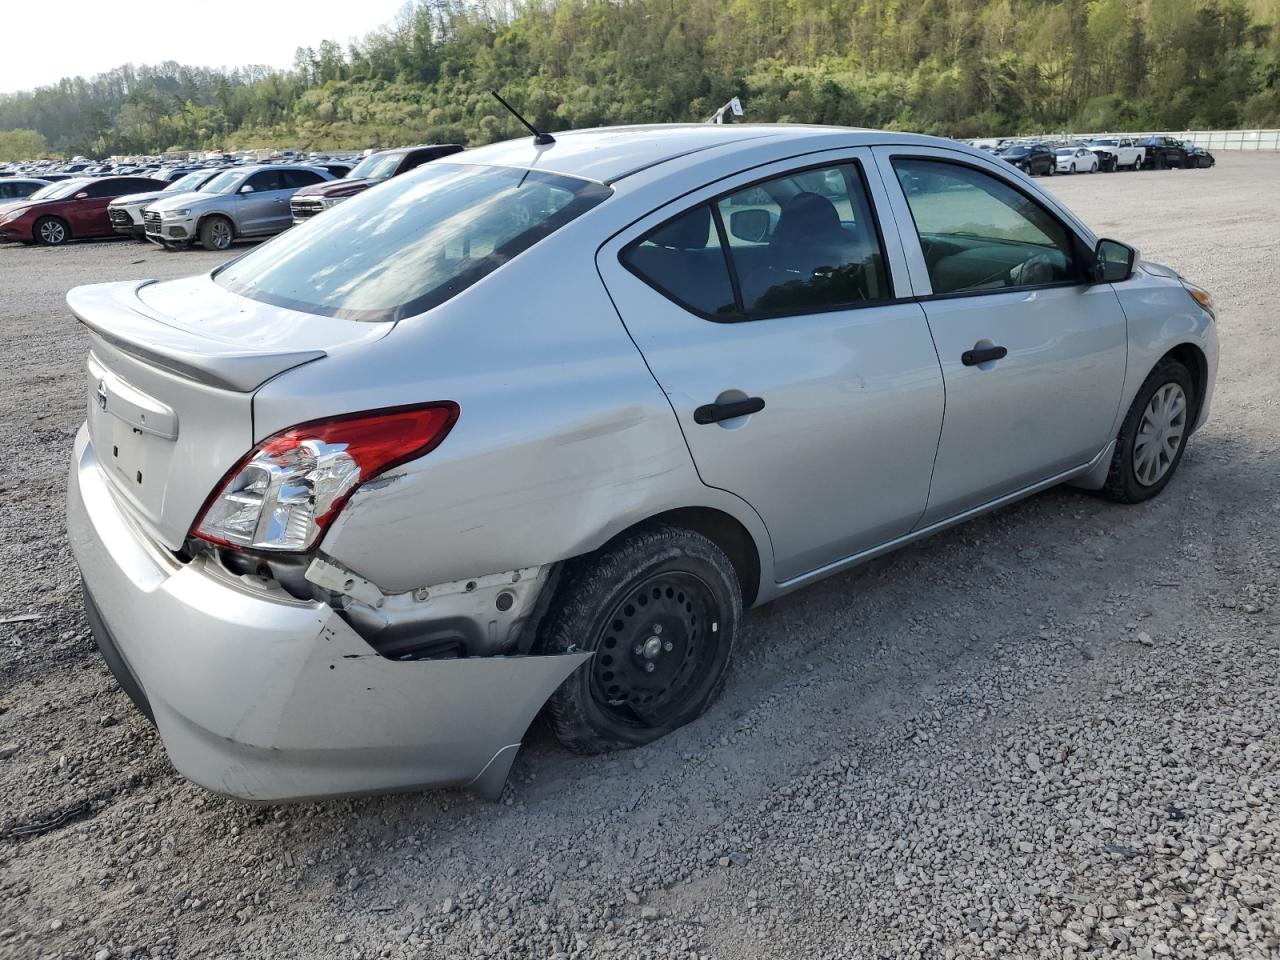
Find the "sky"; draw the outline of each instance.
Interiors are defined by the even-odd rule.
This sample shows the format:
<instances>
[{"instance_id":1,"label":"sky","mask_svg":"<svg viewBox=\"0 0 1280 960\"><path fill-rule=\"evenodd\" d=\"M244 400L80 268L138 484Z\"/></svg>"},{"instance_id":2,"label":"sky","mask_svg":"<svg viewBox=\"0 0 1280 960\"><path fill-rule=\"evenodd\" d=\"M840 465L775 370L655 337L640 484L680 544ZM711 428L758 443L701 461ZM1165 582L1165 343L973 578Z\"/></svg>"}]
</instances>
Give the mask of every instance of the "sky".
<instances>
[{"instance_id":1,"label":"sky","mask_svg":"<svg viewBox=\"0 0 1280 960\"><path fill-rule=\"evenodd\" d=\"M64 76L92 76L128 62L152 64L170 60L193 66L215 67L260 64L285 68L291 66L298 46L315 46L329 38L343 44L393 20L405 0L199 0L195 2L121 3L110 0L56 0L49 13L52 23L41 25L38 4L31 5L31 35L5 30L4 56L0 57L0 94L52 84ZM19 7L17 20L26 18ZM1 12L8 0L0 0Z\"/></svg>"}]
</instances>

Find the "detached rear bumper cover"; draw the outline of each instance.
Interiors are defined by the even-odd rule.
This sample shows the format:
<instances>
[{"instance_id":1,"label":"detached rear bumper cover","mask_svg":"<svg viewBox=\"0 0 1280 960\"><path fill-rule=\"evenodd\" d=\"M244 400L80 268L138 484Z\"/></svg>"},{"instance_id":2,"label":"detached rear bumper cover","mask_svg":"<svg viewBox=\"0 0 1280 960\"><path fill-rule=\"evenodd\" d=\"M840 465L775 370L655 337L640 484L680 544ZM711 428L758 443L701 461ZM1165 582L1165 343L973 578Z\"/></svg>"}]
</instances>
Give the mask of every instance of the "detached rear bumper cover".
<instances>
[{"instance_id":1,"label":"detached rear bumper cover","mask_svg":"<svg viewBox=\"0 0 1280 960\"><path fill-rule=\"evenodd\" d=\"M183 565L145 540L116 504L83 428L77 437L69 481L68 526L73 550L109 644L142 690L174 766L187 778L213 791L249 800L276 801L446 785L467 785L486 796L497 796L528 725L552 691L587 658L587 654L400 662L382 659L327 606L248 586L200 560Z\"/></svg>"}]
</instances>

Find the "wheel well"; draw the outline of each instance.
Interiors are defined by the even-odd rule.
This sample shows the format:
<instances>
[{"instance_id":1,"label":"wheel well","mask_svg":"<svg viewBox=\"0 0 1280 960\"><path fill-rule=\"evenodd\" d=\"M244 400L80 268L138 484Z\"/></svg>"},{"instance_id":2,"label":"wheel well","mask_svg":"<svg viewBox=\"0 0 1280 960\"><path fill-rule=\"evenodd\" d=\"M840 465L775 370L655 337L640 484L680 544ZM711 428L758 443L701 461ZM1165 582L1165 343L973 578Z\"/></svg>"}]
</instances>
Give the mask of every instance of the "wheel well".
<instances>
[{"instance_id":1,"label":"wheel well","mask_svg":"<svg viewBox=\"0 0 1280 960\"><path fill-rule=\"evenodd\" d=\"M34 239L35 234L35 230L39 223L46 220L51 220L60 222L66 231L68 238L70 238L72 233L69 222L64 218L55 214L46 214L39 217L34 221L32 226Z\"/></svg>"},{"instance_id":2,"label":"wheel well","mask_svg":"<svg viewBox=\"0 0 1280 960\"><path fill-rule=\"evenodd\" d=\"M220 218L226 220L230 225L234 237L238 233L235 222L232 218L221 212L212 212L202 215L198 220L195 227L195 235L198 240L200 231L206 221L215 218Z\"/></svg>"},{"instance_id":3,"label":"wheel well","mask_svg":"<svg viewBox=\"0 0 1280 960\"><path fill-rule=\"evenodd\" d=\"M1195 344L1183 343L1168 351L1160 360L1170 359L1178 361L1190 372L1195 393L1195 406L1191 421L1193 425L1197 422L1204 397L1204 390L1207 380L1207 361L1202 351Z\"/></svg>"},{"instance_id":4,"label":"wheel well","mask_svg":"<svg viewBox=\"0 0 1280 960\"><path fill-rule=\"evenodd\" d=\"M731 515L715 509L702 507L677 508L654 516L619 532L613 540L624 535L640 526L655 524L676 526L697 532L711 540L724 551L732 564L737 575L742 592L744 608L749 608L754 602L759 589L760 571L760 559L754 540L745 527Z\"/></svg>"}]
</instances>

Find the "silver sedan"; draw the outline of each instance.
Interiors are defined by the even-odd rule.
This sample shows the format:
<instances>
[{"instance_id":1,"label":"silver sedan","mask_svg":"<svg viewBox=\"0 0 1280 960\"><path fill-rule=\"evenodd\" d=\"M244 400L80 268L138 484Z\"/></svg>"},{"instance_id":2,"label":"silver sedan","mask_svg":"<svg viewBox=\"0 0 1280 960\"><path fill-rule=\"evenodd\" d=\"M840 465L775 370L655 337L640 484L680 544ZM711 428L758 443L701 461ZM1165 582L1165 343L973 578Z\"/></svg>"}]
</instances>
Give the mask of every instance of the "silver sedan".
<instances>
[{"instance_id":1,"label":"silver sedan","mask_svg":"<svg viewBox=\"0 0 1280 960\"><path fill-rule=\"evenodd\" d=\"M611 128L494 145L438 161L366 192L205 275L175 282L116 282L72 290L67 303L91 333L86 373L87 422L75 441L67 519L96 639L122 685L155 723L177 769L212 790L261 801L453 784L498 793L528 725L541 710L568 749L589 753L646 744L702 714L723 687L745 610L934 532L1061 482L1132 505L1162 492L1209 410L1218 358L1213 302L1206 292L1119 242L1100 238L1028 177L986 153L937 138L831 128L735 125Z\"/></svg>"}]
</instances>

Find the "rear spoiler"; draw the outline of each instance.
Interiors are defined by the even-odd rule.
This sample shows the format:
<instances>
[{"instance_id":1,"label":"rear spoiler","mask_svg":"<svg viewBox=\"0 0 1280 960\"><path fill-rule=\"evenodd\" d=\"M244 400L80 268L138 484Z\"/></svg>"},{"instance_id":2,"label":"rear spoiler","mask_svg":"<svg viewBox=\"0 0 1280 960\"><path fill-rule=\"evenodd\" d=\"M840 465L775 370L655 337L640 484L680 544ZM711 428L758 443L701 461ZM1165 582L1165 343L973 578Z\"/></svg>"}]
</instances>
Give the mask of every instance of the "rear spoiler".
<instances>
[{"instance_id":1,"label":"rear spoiler","mask_svg":"<svg viewBox=\"0 0 1280 960\"><path fill-rule=\"evenodd\" d=\"M247 393L282 372L327 356L322 349L276 352L253 351L195 333L172 324L172 318L148 310L137 294L142 288L159 281L145 280L90 285L74 288L67 295L67 303L74 316L95 335L121 351L189 380L214 387Z\"/></svg>"}]
</instances>

